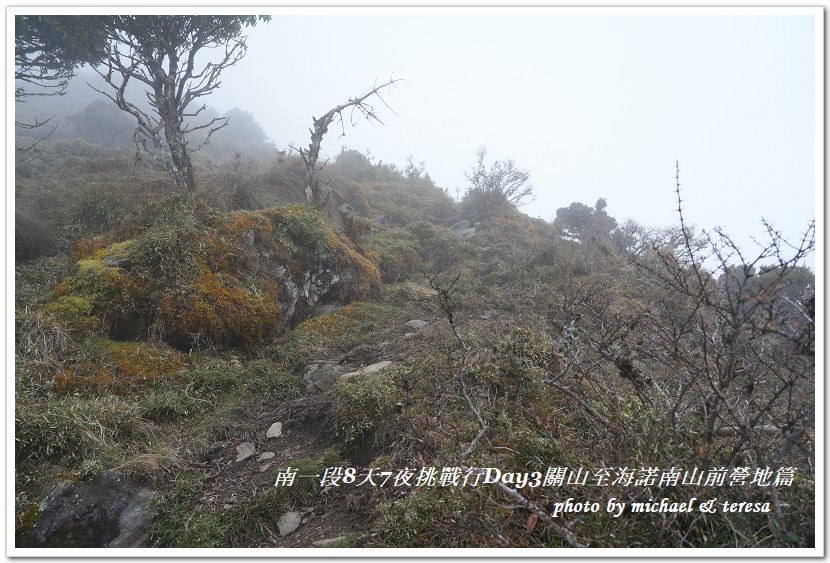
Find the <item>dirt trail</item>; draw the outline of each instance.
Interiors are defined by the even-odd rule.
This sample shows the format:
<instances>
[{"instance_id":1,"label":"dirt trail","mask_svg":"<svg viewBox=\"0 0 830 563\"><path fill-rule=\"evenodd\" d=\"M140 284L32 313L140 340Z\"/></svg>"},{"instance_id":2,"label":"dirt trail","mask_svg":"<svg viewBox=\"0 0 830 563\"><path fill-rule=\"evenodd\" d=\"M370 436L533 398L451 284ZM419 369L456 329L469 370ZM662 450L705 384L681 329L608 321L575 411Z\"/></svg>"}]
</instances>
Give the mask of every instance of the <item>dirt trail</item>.
<instances>
[{"instance_id":1,"label":"dirt trail","mask_svg":"<svg viewBox=\"0 0 830 563\"><path fill-rule=\"evenodd\" d=\"M212 511L222 513L261 497L274 490L274 474L277 468L289 466L292 461L303 458L318 459L325 450L340 444L323 429L325 425L320 416L308 415L306 411L328 408L328 402L323 395L306 395L297 399L276 404L265 401L257 405L235 407L231 412L231 420L224 422L221 433L225 439L204 445L187 464L187 469L204 472L204 493L201 503ZM303 515L303 522L296 531L286 537L280 536L277 523L281 513L274 513L269 536L257 544L246 547L314 547L313 542L361 532L367 519L360 511L351 510L345 492L335 489L316 496L312 503L292 508ZM243 442L252 442L256 448L256 454L237 462L237 446ZM282 436L266 439L267 429L275 422L282 422ZM311 479L319 482L320 476L307 476L297 475L297 479ZM273 457L257 461L263 454L274 453Z\"/></svg>"}]
</instances>

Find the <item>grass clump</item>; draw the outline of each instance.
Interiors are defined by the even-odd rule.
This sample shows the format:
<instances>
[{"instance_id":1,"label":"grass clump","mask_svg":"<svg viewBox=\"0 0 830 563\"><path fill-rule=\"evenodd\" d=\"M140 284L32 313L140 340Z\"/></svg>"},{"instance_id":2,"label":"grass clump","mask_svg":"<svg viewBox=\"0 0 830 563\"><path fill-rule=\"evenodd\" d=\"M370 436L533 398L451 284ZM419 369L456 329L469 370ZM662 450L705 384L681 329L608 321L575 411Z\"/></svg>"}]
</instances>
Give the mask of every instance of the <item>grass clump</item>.
<instances>
[{"instance_id":1,"label":"grass clump","mask_svg":"<svg viewBox=\"0 0 830 563\"><path fill-rule=\"evenodd\" d=\"M200 504L204 487L201 473L186 471L180 472L172 482L169 491L162 499L160 505L160 515L151 532L153 545L157 547L230 547L251 546L277 533L277 520L285 512L297 506L311 503L319 494L319 476L328 463L341 463L339 452L328 450L316 458L303 458L292 460L283 468L276 469L273 474L289 467L297 470L297 476L292 487L276 487L253 499L224 512L214 511Z\"/></svg>"},{"instance_id":2,"label":"grass clump","mask_svg":"<svg viewBox=\"0 0 830 563\"><path fill-rule=\"evenodd\" d=\"M492 532L500 527L498 521L504 518L506 511L490 506L484 511L484 501L470 488L448 487L426 487L413 492L405 498L380 504L372 526L372 538L369 547L477 547L498 546L497 541ZM465 522L465 526L459 529L458 522Z\"/></svg>"},{"instance_id":3,"label":"grass clump","mask_svg":"<svg viewBox=\"0 0 830 563\"><path fill-rule=\"evenodd\" d=\"M167 494L162 497L159 503L159 516L152 526L150 534L151 544L155 547L224 547L224 538L232 523L223 519L199 506L203 491L202 474L194 471L182 471L176 475Z\"/></svg>"},{"instance_id":4,"label":"grass clump","mask_svg":"<svg viewBox=\"0 0 830 563\"><path fill-rule=\"evenodd\" d=\"M139 410L136 404L117 397L86 398L69 396L61 398L48 399L42 403L20 403L16 405L15 424L16 459L20 462L29 461L59 461L63 464L75 466L86 460L114 457L120 444L142 437L142 428L138 421Z\"/></svg>"},{"instance_id":5,"label":"grass clump","mask_svg":"<svg viewBox=\"0 0 830 563\"><path fill-rule=\"evenodd\" d=\"M393 435L398 417L398 405L402 399L401 389L396 385L393 376L385 370L367 375L358 375L338 380L334 387L335 401L335 426L337 434L349 445L357 445L363 443L379 444Z\"/></svg>"},{"instance_id":6,"label":"grass clump","mask_svg":"<svg viewBox=\"0 0 830 563\"><path fill-rule=\"evenodd\" d=\"M272 360L262 359L250 362L246 367L243 376L248 386L260 392L265 392L271 397L278 400L287 400L299 396L301 384L300 378L293 374L284 370Z\"/></svg>"}]
</instances>

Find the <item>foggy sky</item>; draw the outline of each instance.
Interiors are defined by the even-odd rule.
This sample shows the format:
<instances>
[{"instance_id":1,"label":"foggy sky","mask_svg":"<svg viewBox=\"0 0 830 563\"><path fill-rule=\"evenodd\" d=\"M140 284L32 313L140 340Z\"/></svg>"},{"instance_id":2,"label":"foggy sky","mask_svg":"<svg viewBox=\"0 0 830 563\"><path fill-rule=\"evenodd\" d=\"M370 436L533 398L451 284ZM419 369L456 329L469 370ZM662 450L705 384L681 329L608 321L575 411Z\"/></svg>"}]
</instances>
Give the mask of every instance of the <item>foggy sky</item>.
<instances>
[{"instance_id":1,"label":"foggy sky","mask_svg":"<svg viewBox=\"0 0 830 563\"><path fill-rule=\"evenodd\" d=\"M323 152L334 157L343 146L370 153L375 160L404 166L408 157L424 162L431 177L453 197L467 189L464 174L474 162L477 148L486 145L490 159L511 159L529 171L537 199L521 209L528 214L552 221L557 209L578 201L592 206L601 196L608 200L608 213L620 222L629 217L649 226L676 225L675 162L679 160L686 221L707 230L720 225L751 255L757 246L750 237L765 240L762 217L795 242L815 215L821 191L816 189L816 88L815 23L813 15L734 15L566 15L553 9L487 15L471 9L410 11L419 15L375 15L352 9L350 15L325 15L334 9L298 9L307 15L288 15L272 9L273 20L248 29L248 53L238 65L224 70L221 88L201 101L222 113L235 107L251 112L278 147L308 145L310 119L392 77L403 80L384 97L390 109L376 102L383 126L356 119L354 126L347 122L344 137L334 124L323 142Z\"/></svg>"},{"instance_id":2,"label":"foggy sky","mask_svg":"<svg viewBox=\"0 0 830 563\"><path fill-rule=\"evenodd\" d=\"M333 127L323 145L324 152L335 155L342 146L370 152L376 159L403 165L409 155L422 162L434 180L454 196L456 188L465 189L464 173L474 162L476 148L486 144L491 158L512 159L530 172L537 199L522 211L551 221L557 209L577 200L592 206L600 196L608 199L608 213L620 220L631 217L651 226L675 223L674 162L679 159L686 219L701 227L723 226L746 246L750 236L762 236L761 216L770 221L788 237L797 238L815 214L816 182L815 45L813 16L474 15L465 15L336 15L279 16L248 31L248 55L238 66L224 72L222 87L207 102L221 111L236 107L252 112L278 146L307 144L311 118L393 76L404 79L385 99L394 112L378 105L385 127L358 121L342 139Z\"/></svg>"}]
</instances>

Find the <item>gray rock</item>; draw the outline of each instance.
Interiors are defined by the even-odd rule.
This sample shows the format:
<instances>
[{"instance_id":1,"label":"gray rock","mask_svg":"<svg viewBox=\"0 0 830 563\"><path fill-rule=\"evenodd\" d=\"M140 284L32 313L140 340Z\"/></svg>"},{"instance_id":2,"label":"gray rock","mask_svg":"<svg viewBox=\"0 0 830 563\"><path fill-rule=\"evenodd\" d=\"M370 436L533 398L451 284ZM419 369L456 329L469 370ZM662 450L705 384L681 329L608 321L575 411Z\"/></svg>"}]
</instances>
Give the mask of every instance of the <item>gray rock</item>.
<instances>
[{"instance_id":1,"label":"gray rock","mask_svg":"<svg viewBox=\"0 0 830 563\"><path fill-rule=\"evenodd\" d=\"M474 227L470 227L470 228L462 230L457 232L460 238L464 239L468 239L472 237L476 234L476 228Z\"/></svg>"},{"instance_id":2,"label":"gray rock","mask_svg":"<svg viewBox=\"0 0 830 563\"><path fill-rule=\"evenodd\" d=\"M342 378L348 378L356 376L363 376L368 375L374 373L391 366L393 362L386 360L388 361L383 361L372 364L363 368L343 375Z\"/></svg>"},{"instance_id":3,"label":"gray rock","mask_svg":"<svg viewBox=\"0 0 830 563\"><path fill-rule=\"evenodd\" d=\"M266 439L277 438L282 435L282 422L274 422L269 428L266 435Z\"/></svg>"},{"instance_id":4,"label":"gray rock","mask_svg":"<svg viewBox=\"0 0 830 563\"><path fill-rule=\"evenodd\" d=\"M133 266L133 262L130 258L126 257L105 257L102 259L102 263L107 266L116 267L121 268L125 270L130 270Z\"/></svg>"},{"instance_id":5,"label":"gray rock","mask_svg":"<svg viewBox=\"0 0 830 563\"><path fill-rule=\"evenodd\" d=\"M155 515L154 495L152 491L130 484L118 473L111 471L99 476L89 484L78 481L59 481L42 501L39 513L31 529L21 540L17 547L141 547L146 540L147 530Z\"/></svg>"},{"instance_id":6,"label":"gray rock","mask_svg":"<svg viewBox=\"0 0 830 563\"><path fill-rule=\"evenodd\" d=\"M312 545L316 547L327 547L332 544L336 543L343 540L348 537L344 535L315 541L312 542Z\"/></svg>"},{"instance_id":7,"label":"gray rock","mask_svg":"<svg viewBox=\"0 0 830 563\"><path fill-rule=\"evenodd\" d=\"M427 326L428 322L423 320L415 319L409 321L405 323L405 326L416 329L416 330L420 330Z\"/></svg>"},{"instance_id":8,"label":"gray rock","mask_svg":"<svg viewBox=\"0 0 830 563\"><path fill-rule=\"evenodd\" d=\"M258 456L256 461L259 462L271 459L276 456L274 452L265 452Z\"/></svg>"},{"instance_id":9,"label":"gray rock","mask_svg":"<svg viewBox=\"0 0 830 563\"><path fill-rule=\"evenodd\" d=\"M256 451L254 444L250 442L243 442L236 447L237 455L236 461L239 462L244 460L254 455Z\"/></svg>"},{"instance_id":10,"label":"gray rock","mask_svg":"<svg viewBox=\"0 0 830 563\"><path fill-rule=\"evenodd\" d=\"M298 529L302 521L302 517L301 513L292 511L284 514L280 517L277 523L279 530L279 532L282 537L286 537Z\"/></svg>"},{"instance_id":11,"label":"gray rock","mask_svg":"<svg viewBox=\"0 0 830 563\"><path fill-rule=\"evenodd\" d=\"M455 231L462 231L470 228L472 226L471 225L470 221L466 220L462 220L452 225L450 228Z\"/></svg>"},{"instance_id":12,"label":"gray rock","mask_svg":"<svg viewBox=\"0 0 830 563\"><path fill-rule=\"evenodd\" d=\"M355 370L355 366L351 365L342 365L336 362L330 361L317 361L307 366L303 379L307 393L311 394L325 392L331 389L338 378L345 374Z\"/></svg>"}]
</instances>

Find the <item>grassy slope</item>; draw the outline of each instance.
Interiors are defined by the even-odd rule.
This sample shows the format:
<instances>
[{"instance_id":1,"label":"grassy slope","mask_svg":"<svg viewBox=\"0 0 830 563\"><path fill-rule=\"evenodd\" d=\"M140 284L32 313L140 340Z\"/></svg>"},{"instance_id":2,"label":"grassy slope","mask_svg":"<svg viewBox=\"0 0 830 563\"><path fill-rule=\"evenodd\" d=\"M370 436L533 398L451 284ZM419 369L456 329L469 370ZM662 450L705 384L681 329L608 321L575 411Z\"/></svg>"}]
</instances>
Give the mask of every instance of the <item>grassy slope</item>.
<instances>
[{"instance_id":1,"label":"grassy slope","mask_svg":"<svg viewBox=\"0 0 830 563\"><path fill-rule=\"evenodd\" d=\"M528 470L551 465L597 467L712 463L712 453L697 442L667 434L664 414L639 398L634 386L620 377L613 363L597 358L589 377L568 382L570 393L542 383L565 359L560 351L564 330L573 320L588 333L604 330L595 319L573 315L587 299L609 318L629 319L648 298L628 263L602 246L575 245L558 239L550 226L509 210L487 217L472 240L461 240L447 227L460 218L458 206L428 181L405 178L384 167L349 169L343 161L328 170L340 191L328 210L328 225L342 234L336 240L300 220L299 246L317 240L375 264L385 285L381 295L311 318L282 335L235 323L270 322L256 307L223 311L216 293L207 298L202 328L216 330L204 351L188 354L146 336L153 320L141 309L146 324L126 338L109 330L118 316L132 319L147 300L146 276L125 276L102 261L129 255L142 268L163 268L170 287L198 296L211 275L221 276L220 293L236 292L233 304L261 298L262 281L221 264L200 273L192 247L170 249L170 244L218 244L214 262L227 253L228 233L243 220L261 226L273 211L225 215L231 222L182 224L182 213L141 210L141 199L158 200L152 178L124 179L123 162L84 145L56 145L46 165L34 162L20 172L19 203L40 213L61 235L63 254L16 267L16 463L16 508L19 531L30 525L42 489L55 477L85 478L113 466L165 493L152 541L158 546L238 546L309 545L311 541L346 533L349 546L562 546L553 530L505 507L506 500L494 490L423 489L393 498L388 490L340 491L331 499L310 488L281 493L267 487L272 472L235 464L215 478L213 463L233 460L235 441L252 439L277 415L287 417L287 445L270 470L289 465L314 472L327 465L346 463L388 467L453 465L479 430L455 382L462 354L428 279L445 287L458 275L452 296L460 334L470 348L465 377L490 429L473 453L469 463ZM676 520L666 524L656 517L616 520L587 516L573 531L593 546L682 545L730 545L736 537L720 519ZM388 358L395 367L370 377L340 381L329 395L302 396L300 383L307 363L319 359L364 366ZM296 202L302 178L291 159L273 165L248 186L260 201ZM790 526L801 545L809 543L813 519L810 482L781 493L791 507ZM308 534L275 539L275 515L291 506L308 510L313 522L333 521L337 527L308 526ZM767 518L741 515L736 524L766 545L792 545L792 537L773 531ZM229 202L227 191L204 201L222 210ZM559 497L557 490L543 490L533 500L540 505ZM429 325L414 337L405 321L425 319ZM585 401L607 416L602 425L584 409ZM602 497L626 497L628 489L603 490ZM577 490L575 497L589 499L591 490ZM152 260L180 256L172 264Z\"/></svg>"}]
</instances>

